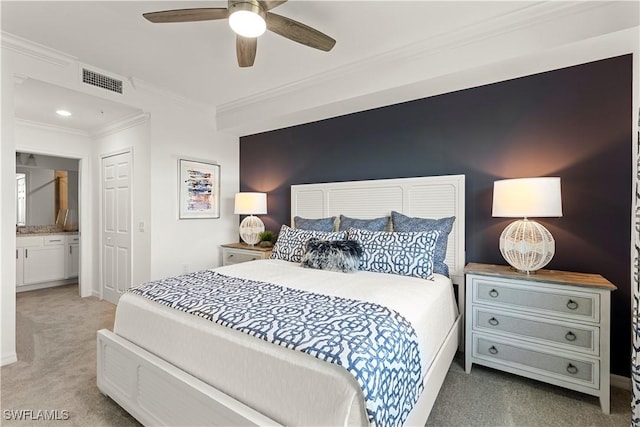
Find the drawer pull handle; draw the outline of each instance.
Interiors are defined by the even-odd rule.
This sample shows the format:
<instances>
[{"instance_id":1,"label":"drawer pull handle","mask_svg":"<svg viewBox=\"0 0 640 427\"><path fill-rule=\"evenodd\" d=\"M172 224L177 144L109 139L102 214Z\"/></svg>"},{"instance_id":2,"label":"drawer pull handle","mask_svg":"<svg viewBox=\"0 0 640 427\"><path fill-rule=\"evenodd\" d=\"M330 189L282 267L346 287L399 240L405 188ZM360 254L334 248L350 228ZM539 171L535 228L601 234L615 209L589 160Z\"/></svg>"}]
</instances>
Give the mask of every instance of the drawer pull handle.
<instances>
[{"instance_id":1,"label":"drawer pull handle","mask_svg":"<svg viewBox=\"0 0 640 427\"><path fill-rule=\"evenodd\" d=\"M492 318L488 320L488 323L493 326L497 326L499 323L499 321L494 317L492 317Z\"/></svg>"},{"instance_id":2,"label":"drawer pull handle","mask_svg":"<svg viewBox=\"0 0 640 427\"><path fill-rule=\"evenodd\" d=\"M499 292L497 290L493 289L492 288L489 292L489 296L490 296L494 298L498 297L499 296Z\"/></svg>"},{"instance_id":3,"label":"drawer pull handle","mask_svg":"<svg viewBox=\"0 0 640 427\"><path fill-rule=\"evenodd\" d=\"M494 346L492 346L488 349L489 353L490 353L494 355L498 353L498 349Z\"/></svg>"},{"instance_id":4,"label":"drawer pull handle","mask_svg":"<svg viewBox=\"0 0 640 427\"><path fill-rule=\"evenodd\" d=\"M578 307L579 306L577 302L571 299L569 299L566 305L567 308L571 310L576 310Z\"/></svg>"},{"instance_id":5,"label":"drawer pull handle","mask_svg":"<svg viewBox=\"0 0 640 427\"><path fill-rule=\"evenodd\" d=\"M573 332L570 331L566 333L565 338L568 341L574 341L578 338L577 337Z\"/></svg>"},{"instance_id":6,"label":"drawer pull handle","mask_svg":"<svg viewBox=\"0 0 640 427\"><path fill-rule=\"evenodd\" d=\"M569 363L566 369L568 373L572 374L573 375L577 373L578 372L578 368L572 364L570 363Z\"/></svg>"}]
</instances>

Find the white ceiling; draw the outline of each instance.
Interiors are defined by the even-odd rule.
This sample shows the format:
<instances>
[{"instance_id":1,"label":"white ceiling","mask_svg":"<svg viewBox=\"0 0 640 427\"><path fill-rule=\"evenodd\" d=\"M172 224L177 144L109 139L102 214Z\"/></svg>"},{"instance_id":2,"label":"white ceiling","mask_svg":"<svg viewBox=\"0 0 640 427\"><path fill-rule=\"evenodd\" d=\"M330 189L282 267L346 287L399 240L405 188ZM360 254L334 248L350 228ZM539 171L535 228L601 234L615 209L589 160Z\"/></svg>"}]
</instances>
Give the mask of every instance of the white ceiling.
<instances>
[{"instance_id":1,"label":"white ceiling","mask_svg":"<svg viewBox=\"0 0 640 427\"><path fill-rule=\"evenodd\" d=\"M78 130L88 133L93 133L127 117L141 113L137 109L129 106L64 88L33 79L27 79L18 85L16 89L15 105L15 116L20 119L57 126L58 127ZM66 110L72 113L68 118L56 114L56 110Z\"/></svg>"},{"instance_id":2,"label":"white ceiling","mask_svg":"<svg viewBox=\"0 0 640 427\"><path fill-rule=\"evenodd\" d=\"M226 1L10 1L2 0L2 31L55 49L75 57L80 61L127 78L135 78L181 96L213 106L224 104L316 76L338 68L343 68L441 35L471 27L475 24L532 6L533 2L517 1L319 1L291 0L273 11L313 27L335 38L337 42L333 50L327 53L304 46L268 32L259 39L255 65L250 68L238 68L235 57L235 38L226 21L217 21L171 24L152 24L142 17L143 12L194 7L226 7ZM111 111L128 115L130 111L114 104L92 103L93 97L70 92L67 97L42 83L27 80L16 89L17 117L91 131L105 116L96 111ZM65 122L51 115L53 108L60 104L80 103L73 111L88 110L85 116L76 115ZM46 90L53 96L46 102L39 90Z\"/></svg>"},{"instance_id":3,"label":"white ceiling","mask_svg":"<svg viewBox=\"0 0 640 427\"><path fill-rule=\"evenodd\" d=\"M290 0L273 11L315 28L335 38L338 42L332 51L324 52L301 45L269 32L259 38L255 65L250 68L238 68L235 56L235 37L225 20L172 24L152 24L141 17L144 12L184 8L209 7L226 7L227 1L14 1L0 0L2 34L17 36L62 52L83 63L132 81L144 83L218 109L218 114L230 106L239 105L246 99L260 99L260 94L282 92L303 82L320 81L327 75L337 76L358 73L357 83L379 91L390 83L386 73L397 73L405 62L392 60L408 53L416 57L434 57L423 69L407 69L405 74L422 75L435 68L444 69L442 52L447 52L448 44L462 33L466 36L462 44L503 33L508 40L513 27L526 28L530 37L525 39L529 49L540 49L562 39L563 43L638 24L638 3L633 1L618 9L600 6L619 2L513 1L450 1L311 0ZM91 132L114 118L130 115L136 111L125 106L78 93L70 92L28 79L16 87L16 115L20 118L80 129ZM69 110L86 110L63 122L51 112L61 104L70 105ZM448 65L450 73L470 63L471 56L451 58ZM570 17L574 4L577 10L593 12L589 21ZM378 57L394 64L393 70L376 66ZM527 18L549 23L550 29L528 24ZM495 57L496 51L474 52L488 58ZM518 46L517 55L524 55L527 48ZM565 19L569 24L563 26L560 22Z\"/></svg>"}]
</instances>

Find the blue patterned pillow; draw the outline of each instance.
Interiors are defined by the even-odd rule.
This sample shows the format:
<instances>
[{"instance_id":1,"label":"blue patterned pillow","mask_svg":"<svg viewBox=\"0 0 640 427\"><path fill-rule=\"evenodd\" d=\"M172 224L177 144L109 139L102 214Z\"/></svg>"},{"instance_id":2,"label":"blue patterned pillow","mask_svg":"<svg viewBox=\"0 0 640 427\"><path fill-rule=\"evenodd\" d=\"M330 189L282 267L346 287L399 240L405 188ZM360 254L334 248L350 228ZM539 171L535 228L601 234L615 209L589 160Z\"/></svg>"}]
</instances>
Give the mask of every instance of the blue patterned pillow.
<instances>
[{"instance_id":1,"label":"blue patterned pillow","mask_svg":"<svg viewBox=\"0 0 640 427\"><path fill-rule=\"evenodd\" d=\"M391 217L384 217L372 219L362 219L352 218L340 215L340 219L339 228L340 231L345 231L351 228L362 229L370 231L386 231Z\"/></svg>"},{"instance_id":2,"label":"blue patterned pillow","mask_svg":"<svg viewBox=\"0 0 640 427\"><path fill-rule=\"evenodd\" d=\"M392 210L391 216L394 232L412 232L436 230L440 232L436 245L434 263L434 272L449 277L449 268L445 262L448 242L448 237L452 229L456 217L448 217L439 219L419 218L409 217Z\"/></svg>"},{"instance_id":3,"label":"blue patterned pillow","mask_svg":"<svg viewBox=\"0 0 640 427\"><path fill-rule=\"evenodd\" d=\"M363 252L360 269L369 271L387 273L431 279L433 278L434 254L439 231L433 230L425 232L373 232L365 230L351 228L348 232L349 239L357 241L361 245Z\"/></svg>"},{"instance_id":4,"label":"blue patterned pillow","mask_svg":"<svg viewBox=\"0 0 640 427\"><path fill-rule=\"evenodd\" d=\"M302 267L344 272L353 272L358 270L362 254L362 249L358 242L351 240L322 240L315 238L308 240L305 246L305 251L301 263Z\"/></svg>"},{"instance_id":5,"label":"blue patterned pillow","mask_svg":"<svg viewBox=\"0 0 640 427\"><path fill-rule=\"evenodd\" d=\"M313 219L303 218L295 215L294 220L294 224L295 228L299 229L319 231L332 232L334 229L334 225L336 217Z\"/></svg>"},{"instance_id":6,"label":"blue patterned pillow","mask_svg":"<svg viewBox=\"0 0 640 427\"><path fill-rule=\"evenodd\" d=\"M305 246L309 239L316 238L326 240L346 240L347 232L326 232L310 230L296 229L291 228L286 225L282 225L280 232L271 254L270 258L275 259L281 259L287 261L300 263L301 261Z\"/></svg>"}]
</instances>

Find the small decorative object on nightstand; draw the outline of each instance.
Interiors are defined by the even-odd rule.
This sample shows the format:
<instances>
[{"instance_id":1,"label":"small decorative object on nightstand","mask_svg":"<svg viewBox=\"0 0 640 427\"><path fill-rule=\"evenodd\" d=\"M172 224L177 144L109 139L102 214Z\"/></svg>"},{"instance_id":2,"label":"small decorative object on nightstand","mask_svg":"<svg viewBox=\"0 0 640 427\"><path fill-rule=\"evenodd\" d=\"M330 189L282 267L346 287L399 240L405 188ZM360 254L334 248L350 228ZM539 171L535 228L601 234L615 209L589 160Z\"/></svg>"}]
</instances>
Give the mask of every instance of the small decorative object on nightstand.
<instances>
[{"instance_id":1,"label":"small decorative object on nightstand","mask_svg":"<svg viewBox=\"0 0 640 427\"><path fill-rule=\"evenodd\" d=\"M257 246L252 246L242 243L231 243L222 245L222 266L262 259L269 259L273 248L264 248Z\"/></svg>"},{"instance_id":2,"label":"small decorative object on nightstand","mask_svg":"<svg viewBox=\"0 0 640 427\"><path fill-rule=\"evenodd\" d=\"M465 345L465 370L469 374L473 363L479 364L553 384L599 397L602 411L608 414L610 410L610 292L618 288L600 275L546 270L539 270L534 276L518 272L507 266L470 263L465 268L466 280Z\"/></svg>"}]
</instances>

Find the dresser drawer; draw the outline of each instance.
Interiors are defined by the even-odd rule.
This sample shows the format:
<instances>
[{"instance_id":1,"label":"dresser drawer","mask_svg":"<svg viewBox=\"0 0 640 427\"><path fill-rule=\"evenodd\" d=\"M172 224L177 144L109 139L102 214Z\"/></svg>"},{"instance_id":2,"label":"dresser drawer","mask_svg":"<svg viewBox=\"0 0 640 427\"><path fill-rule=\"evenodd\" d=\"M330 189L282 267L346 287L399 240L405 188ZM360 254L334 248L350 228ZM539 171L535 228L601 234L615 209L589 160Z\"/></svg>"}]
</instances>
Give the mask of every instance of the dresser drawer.
<instances>
[{"instance_id":1,"label":"dresser drawer","mask_svg":"<svg viewBox=\"0 0 640 427\"><path fill-rule=\"evenodd\" d=\"M568 381L592 388L599 389L599 362L595 360L581 359L550 353L530 347L521 346L513 342L506 342L474 334L473 352L475 357L498 363L535 374L550 377L562 381Z\"/></svg>"},{"instance_id":2,"label":"dresser drawer","mask_svg":"<svg viewBox=\"0 0 640 427\"><path fill-rule=\"evenodd\" d=\"M44 245L60 245L65 244L67 238L63 235L46 235L48 236L44 236Z\"/></svg>"},{"instance_id":3,"label":"dresser drawer","mask_svg":"<svg viewBox=\"0 0 640 427\"><path fill-rule=\"evenodd\" d=\"M497 280L475 277L472 284L474 302L528 310L561 317L595 322L599 322L599 294L586 292L575 292L556 289L552 287L521 285L514 281L507 283Z\"/></svg>"},{"instance_id":4,"label":"dresser drawer","mask_svg":"<svg viewBox=\"0 0 640 427\"><path fill-rule=\"evenodd\" d=\"M225 265L245 262L257 260L262 259L262 255L253 253L238 251L234 251L224 250L224 263Z\"/></svg>"},{"instance_id":5,"label":"dresser drawer","mask_svg":"<svg viewBox=\"0 0 640 427\"><path fill-rule=\"evenodd\" d=\"M565 322L555 322L544 319L482 307L474 307L473 314L473 326L474 330L482 331L538 341L546 345L552 345L574 351L581 351L595 356L599 355L599 328Z\"/></svg>"},{"instance_id":6,"label":"dresser drawer","mask_svg":"<svg viewBox=\"0 0 640 427\"><path fill-rule=\"evenodd\" d=\"M44 242L43 236L25 236L23 237L21 236L16 238L16 246L19 248L42 246Z\"/></svg>"}]
</instances>

